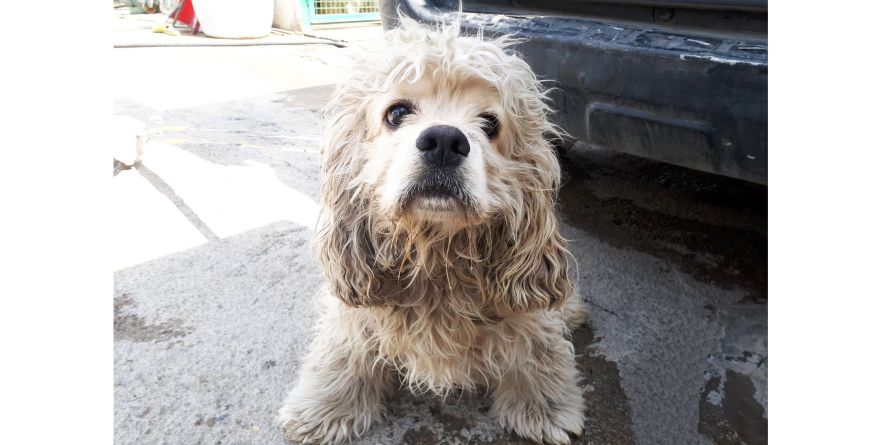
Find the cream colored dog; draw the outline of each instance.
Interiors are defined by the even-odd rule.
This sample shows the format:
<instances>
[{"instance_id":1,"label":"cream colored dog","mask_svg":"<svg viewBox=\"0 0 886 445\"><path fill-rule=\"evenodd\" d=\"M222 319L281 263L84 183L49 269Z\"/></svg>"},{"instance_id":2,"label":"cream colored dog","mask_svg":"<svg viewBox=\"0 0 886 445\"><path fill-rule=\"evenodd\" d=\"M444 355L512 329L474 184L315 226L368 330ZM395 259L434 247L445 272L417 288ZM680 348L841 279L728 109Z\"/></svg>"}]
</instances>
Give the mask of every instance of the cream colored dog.
<instances>
[{"instance_id":1,"label":"cream colored dog","mask_svg":"<svg viewBox=\"0 0 886 445\"><path fill-rule=\"evenodd\" d=\"M301 368L298 381L278 415L286 440L337 445L366 432L384 413L383 401L401 383L415 390L444 395L453 390L491 389L494 399L491 412L504 427L532 440L562 445L583 431L584 401L568 332L585 319L584 306L575 295L569 268L571 256L559 231L554 202L560 182L559 162L545 134L558 134L546 117L545 95L529 66L508 50L512 40L460 37L456 28L430 30L403 18L400 29L386 32L382 44L365 51L331 102L332 113L324 147L322 174L323 215L318 235L320 256L332 295L317 326L316 337Z\"/></svg>"}]
</instances>

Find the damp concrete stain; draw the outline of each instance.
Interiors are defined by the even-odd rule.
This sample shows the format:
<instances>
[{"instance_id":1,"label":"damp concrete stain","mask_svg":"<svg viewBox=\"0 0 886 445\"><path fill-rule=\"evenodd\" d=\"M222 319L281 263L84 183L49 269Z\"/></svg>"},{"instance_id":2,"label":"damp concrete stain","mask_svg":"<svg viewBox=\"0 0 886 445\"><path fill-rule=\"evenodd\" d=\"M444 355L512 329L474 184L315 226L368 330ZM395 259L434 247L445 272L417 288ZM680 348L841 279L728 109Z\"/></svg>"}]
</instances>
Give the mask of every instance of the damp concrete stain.
<instances>
[{"instance_id":1,"label":"damp concrete stain","mask_svg":"<svg viewBox=\"0 0 886 445\"><path fill-rule=\"evenodd\" d=\"M574 149L560 158L567 178L560 192L559 209L564 220L614 247L632 249L658 257L699 281L727 289L745 289L748 301L763 303L767 297L767 273L766 192L763 186L710 175L621 155L601 157ZM656 209L655 201L664 197L671 197L674 202L690 202L705 209L702 218L696 210L692 218L684 216L688 209L672 208L662 211ZM629 198L617 196L619 190L639 190L635 183L656 184L647 188L647 202L635 196ZM740 214L743 223L736 226L723 225L723 221ZM605 183L610 196L600 197L595 194L596 185Z\"/></svg>"},{"instance_id":2,"label":"damp concrete stain","mask_svg":"<svg viewBox=\"0 0 886 445\"><path fill-rule=\"evenodd\" d=\"M768 443L768 422L763 408L754 398L755 387L751 379L746 375L727 369L724 376L717 376L708 380L702 392L699 404L699 422L698 431L712 440L715 445L762 445Z\"/></svg>"},{"instance_id":3,"label":"damp concrete stain","mask_svg":"<svg viewBox=\"0 0 886 445\"><path fill-rule=\"evenodd\" d=\"M589 325L583 325L573 332L572 338L576 353L576 361L580 374L584 377L583 384L587 389L584 394L587 407L587 416L584 433L578 444L611 444L628 445L636 443L631 424L632 414L626 394L621 384L621 380L617 364L606 359L596 352L594 345L600 340Z\"/></svg>"},{"instance_id":4,"label":"damp concrete stain","mask_svg":"<svg viewBox=\"0 0 886 445\"><path fill-rule=\"evenodd\" d=\"M193 330L185 326L182 320L174 318L157 324L149 324L141 317L132 312L135 303L129 295L124 293L114 298L114 341L126 340L137 342L146 342L165 341L186 336Z\"/></svg>"},{"instance_id":5,"label":"damp concrete stain","mask_svg":"<svg viewBox=\"0 0 886 445\"><path fill-rule=\"evenodd\" d=\"M406 431L403 436L403 443L407 445L436 445L440 443L440 438L438 434L425 425L419 428Z\"/></svg>"},{"instance_id":6,"label":"damp concrete stain","mask_svg":"<svg viewBox=\"0 0 886 445\"><path fill-rule=\"evenodd\" d=\"M465 417L451 413L444 409L443 408L442 403L438 404L433 404L429 406L429 411L433 418L442 424L445 430L449 432L454 433L462 431L463 429L471 427L471 422Z\"/></svg>"},{"instance_id":7,"label":"damp concrete stain","mask_svg":"<svg viewBox=\"0 0 886 445\"><path fill-rule=\"evenodd\" d=\"M708 437L717 445L767 444L768 428L766 405L768 355L766 346L767 326L765 306L744 303L720 309L715 313L724 326L723 337L718 348L709 355L708 360L711 366L705 373L705 384L700 394L698 432Z\"/></svg>"}]
</instances>

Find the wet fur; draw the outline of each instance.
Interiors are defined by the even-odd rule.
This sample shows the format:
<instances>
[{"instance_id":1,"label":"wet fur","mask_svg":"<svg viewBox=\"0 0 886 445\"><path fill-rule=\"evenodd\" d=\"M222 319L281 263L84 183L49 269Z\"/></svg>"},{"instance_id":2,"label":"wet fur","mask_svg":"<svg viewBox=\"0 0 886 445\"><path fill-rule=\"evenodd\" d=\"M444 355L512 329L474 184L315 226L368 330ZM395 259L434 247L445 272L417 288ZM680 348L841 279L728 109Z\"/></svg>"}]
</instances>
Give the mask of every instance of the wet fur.
<instances>
[{"instance_id":1,"label":"wet fur","mask_svg":"<svg viewBox=\"0 0 886 445\"><path fill-rule=\"evenodd\" d=\"M325 143L322 179L323 214L318 232L319 255L331 290L310 349L300 371L298 382L278 414L285 438L294 442L340 444L364 433L384 414L383 402L400 383L416 391L444 396L454 390L487 389L495 400L491 412L504 427L535 441L563 444L582 431L585 409L568 334L585 319L585 307L575 295L570 269L571 256L561 235L555 211L556 192L560 184L560 166L545 134L557 134L557 129L547 121L544 91L526 63L507 49L514 43L505 37L496 40L459 36L453 28L430 30L404 19L400 29L386 32L382 46L359 57L352 76L340 86L332 102L330 124ZM430 78L443 94L471 82L485 82L494 87L496 104L500 104L501 135L493 142L479 138L479 123L466 118L458 124L483 151L485 189L439 179L440 185L459 192L462 212L450 222L417 218L408 211L416 181L404 185L397 201L387 206L380 197L379 184L369 178L368 144L372 142L373 100L400 84Z\"/></svg>"}]
</instances>

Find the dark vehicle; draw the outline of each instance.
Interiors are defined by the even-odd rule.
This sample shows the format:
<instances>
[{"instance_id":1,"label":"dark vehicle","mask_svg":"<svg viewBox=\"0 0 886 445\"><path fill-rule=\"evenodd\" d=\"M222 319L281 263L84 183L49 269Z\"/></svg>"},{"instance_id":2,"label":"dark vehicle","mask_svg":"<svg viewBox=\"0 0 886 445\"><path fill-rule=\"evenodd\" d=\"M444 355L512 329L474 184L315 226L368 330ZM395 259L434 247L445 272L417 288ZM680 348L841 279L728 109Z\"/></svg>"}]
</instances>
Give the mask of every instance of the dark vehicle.
<instances>
[{"instance_id":1,"label":"dark vehicle","mask_svg":"<svg viewBox=\"0 0 886 445\"><path fill-rule=\"evenodd\" d=\"M541 79L555 80L553 121L579 140L595 148L616 151L763 184L767 182L767 78L768 74L767 5L766 0L480 0L463 2L462 29L473 34L481 27L486 35L511 34L526 41L517 47ZM381 0L381 11L384 28L396 27L397 11L425 23L455 21L459 2L450 0Z\"/></svg>"}]
</instances>

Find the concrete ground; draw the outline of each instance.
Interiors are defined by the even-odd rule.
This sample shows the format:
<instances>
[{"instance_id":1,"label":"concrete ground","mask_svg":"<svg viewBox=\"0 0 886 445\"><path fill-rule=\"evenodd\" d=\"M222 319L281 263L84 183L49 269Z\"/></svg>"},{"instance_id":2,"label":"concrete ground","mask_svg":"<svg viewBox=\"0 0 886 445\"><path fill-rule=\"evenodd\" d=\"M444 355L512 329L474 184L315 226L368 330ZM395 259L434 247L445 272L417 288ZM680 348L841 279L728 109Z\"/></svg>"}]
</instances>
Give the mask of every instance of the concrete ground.
<instances>
[{"instance_id":1,"label":"concrete ground","mask_svg":"<svg viewBox=\"0 0 886 445\"><path fill-rule=\"evenodd\" d=\"M310 338L315 314L312 300L324 285L310 240L318 207L319 139L324 123L319 111L345 67L345 50L327 44L236 48L119 48L113 54L115 113L144 121L148 139L142 164L114 175L111 205L115 216L115 444L283 444L272 418L290 386ZM622 156L578 149L563 157L567 180L561 194L563 229L581 266L581 295L591 309L589 324L573 336L589 409L585 433L576 444L766 444L767 411L766 188ZM490 400L467 394L445 401L402 392L392 402L390 416L356 444L498 444L525 443L504 432L486 415ZM115 36L138 42L131 17L116 18ZM379 27L345 31L350 41L373 37Z\"/></svg>"}]
</instances>

